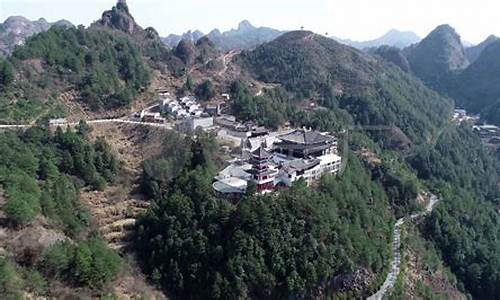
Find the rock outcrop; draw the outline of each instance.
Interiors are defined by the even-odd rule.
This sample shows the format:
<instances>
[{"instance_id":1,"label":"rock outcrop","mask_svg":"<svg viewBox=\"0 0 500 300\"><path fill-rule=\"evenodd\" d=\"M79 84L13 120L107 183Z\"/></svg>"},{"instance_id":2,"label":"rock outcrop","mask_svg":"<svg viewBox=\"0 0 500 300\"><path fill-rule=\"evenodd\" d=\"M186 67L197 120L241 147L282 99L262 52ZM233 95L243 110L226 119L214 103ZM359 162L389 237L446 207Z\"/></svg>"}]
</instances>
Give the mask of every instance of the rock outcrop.
<instances>
[{"instance_id":1,"label":"rock outcrop","mask_svg":"<svg viewBox=\"0 0 500 300\"><path fill-rule=\"evenodd\" d=\"M110 28L122 31L129 34L132 34L143 29L135 22L133 17L130 13L127 5L125 0L119 0L117 4L111 10L105 11L102 15L101 19L97 21L97 24Z\"/></svg>"}]
</instances>

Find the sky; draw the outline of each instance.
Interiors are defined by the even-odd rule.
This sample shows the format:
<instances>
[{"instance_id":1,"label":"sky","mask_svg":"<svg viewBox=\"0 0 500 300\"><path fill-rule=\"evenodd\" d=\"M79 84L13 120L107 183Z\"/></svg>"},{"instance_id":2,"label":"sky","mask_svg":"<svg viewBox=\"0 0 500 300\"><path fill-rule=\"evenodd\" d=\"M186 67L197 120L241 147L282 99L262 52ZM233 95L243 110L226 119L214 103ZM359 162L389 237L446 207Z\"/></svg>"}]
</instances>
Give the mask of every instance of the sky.
<instances>
[{"instance_id":1,"label":"sky","mask_svg":"<svg viewBox=\"0 0 500 300\"><path fill-rule=\"evenodd\" d=\"M401 30L413 31L423 37L438 25L446 23L454 27L464 40L474 43L479 43L491 34L500 35L500 0L314 0L158 0L128 0L127 4L137 23L143 27L152 26L163 36L173 33L182 33L191 29L198 29L206 33L216 27L223 31L236 27L240 21L246 19L256 26L265 26L285 30L293 30L303 28L322 34L355 40L368 40L376 38L393 28ZM99 18L103 11L109 9L115 4L117 0L0 0L0 18L1 22L11 15L22 15L30 19L36 19L43 17L49 21L54 21L65 18L75 24L88 25Z\"/></svg>"}]
</instances>

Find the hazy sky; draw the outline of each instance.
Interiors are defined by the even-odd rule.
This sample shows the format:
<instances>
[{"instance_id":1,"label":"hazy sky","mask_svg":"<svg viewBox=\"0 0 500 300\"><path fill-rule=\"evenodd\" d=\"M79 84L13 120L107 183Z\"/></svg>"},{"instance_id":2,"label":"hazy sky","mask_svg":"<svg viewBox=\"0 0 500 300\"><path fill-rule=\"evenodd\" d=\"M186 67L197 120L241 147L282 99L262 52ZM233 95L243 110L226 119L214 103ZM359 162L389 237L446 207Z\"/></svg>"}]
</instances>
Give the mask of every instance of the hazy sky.
<instances>
[{"instance_id":1,"label":"hazy sky","mask_svg":"<svg viewBox=\"0 0 500 300\"><path fill-rule=\"evenodd\" d=\"M192 29L199 29L206 32L216 27L225 30L236 27L239 21L247 19L254 25L290 30L299 29L302 25L307 29L323 34L327 32L331 35L358 40L372 39L381 35L390 29L411 30L423 37L439 24L447 23L455 27L464 40L476 43L481 41L490 34L500 35L500 0L319 0L144 0L127 0L129 7L137 22L143 27L154 26L162 36L172 33L179 33ZM0 0L0 17L2 21L12 15L22 15L31 19L45 18L51 22L64 18L74 23L87 25L100 17L101 13L115 4L116 0Z\"/></svg>"}]
</instances>

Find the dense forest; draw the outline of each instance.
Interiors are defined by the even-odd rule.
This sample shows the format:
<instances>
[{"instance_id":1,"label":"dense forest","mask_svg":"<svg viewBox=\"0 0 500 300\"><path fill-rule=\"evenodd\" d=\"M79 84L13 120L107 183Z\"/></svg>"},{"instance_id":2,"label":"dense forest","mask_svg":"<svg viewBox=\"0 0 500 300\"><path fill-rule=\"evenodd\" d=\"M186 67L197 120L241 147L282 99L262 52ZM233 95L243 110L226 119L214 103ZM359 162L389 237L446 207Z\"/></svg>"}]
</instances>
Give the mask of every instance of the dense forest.
<instances>
[{"instance_id":1,"label":"dense forest","mask_svg":"<svg viewBox=\"0 0 500 300\"><path fill-rule=\"evenodd\" d=\"M28 290L39 296L50 295L50 284L55 280L61 280L69 284L97 289L102 287L118 273L121 259L101 241L97 235L89 232L90 215L79 202L79 190L84 187L95 189L103 189L108 183L113 181L119 167L117 161L105 141L99 140L95 143L90 143L86 137L89 127L82 122L75 131L69 130L64 131L59 128L52 134L47 128L39 127L31 128L22 133L0 133L0 188L7 202L0 208L5 212L6 222L12 229L21 229L27 227L42 216L47 220L52 228L60 230L66 234L66 240L56 243L41 253L16 253L15 260L3 257L0 261L0 294L15 298L21 290Z\"/></svg>"},{"instance_id":2,"label":"dense forest","mask_svg":"<svg viewBox=\"0 0 500 300\"><path fill-rule=\"evenodd\" d=\"M147 86L149 79L149 72L142 58L140 50L127 38L115 33L111 33L101 30L79 28L73 29L53 28L46 32L35 36L27 40L25 45L16 49L13 54L14 59L24 61L30 59L41 59L46 65L46 72L59 76L75 85L82 94L82 98L91 109L112 108L127 105L132 102L141 87Z\"/></svg>"},{"instance_id":3,"label":"dense forest","mask_svg":"<svg viewBox=\"0 0 500 300\"><path fill-rule=\"evenodd\" d=\"M236 206L213 195L212 188L214 150L212 138L202 135L199 141L172 136L165 145L163 153L154 160L156 167L146 161L144 168L145 187L154 197L152 208L137 224L136 247L145 269L153 280L173 295L180 298L238 298L242 297L273 298L311 295L323 291L339 276L347 275L361 269L376 274L384 270L389 256L388 246L393 218L388 210L388 199L380 183L371 180L371 175L353 155L348 169L341 178L324 177L317 191L299 183L294 188L275 195L257 196L250 193Z\"/></svg>"},{"instance_id":4,"label":"dense forest","mask_svg":"<svg viewBox=\"0 0 500 300\"><path fill-rule=\"evenodd\" d=\"M252 51L245 52L239 62L262 80L273 83L281 83L292 96L287 97L300 99L311 97L320 105L329 109L320 113L314 111L304 112L297 108L301 102L292 103L279 100L288 98L279 96L282 91L274 90L261 97L250 96L241 85L233 85L234 111L240 111L243 118L256 119L262 124L273 125L300 116L295 124L303 124L312 120L312 127L330 131L339 123L345 126L350 124L373 125L397 125L413 142L406 160L388 171L384 166L372 170L374 176L384 175L380 178L390 196L396 215L401 216L416 208L412 204L396 209L398 203L415 196L415 180L440 194L442 202L431 216L423 229L426 237L434 242L466 291L479 298L494 298L498 293L498 253L499 245L498 218L499 192L498 187L500 166L492 154L486 150L477 136L466 126L456 129L454 124L448 123L450 102L416 81L412 76L387 68L382 69L364 54L355 52L308 32L294 32L283 36ZM401 153L392 155L384 140L378 139L377 135L369 134L382 148L383 164L401 158ZM389 188L394 180L399 181L405 177L413 179L403 184L399 183L396 190ZM418 179L407 174L416 173ZM373 70L379 70L378 74L373 74Z\"/></svg>"},{"instance_id":5,"label":"dense forest","mask_svg":"<svg viewBox=\"0 0 500 300\"><path fill-rule=\"evenodd\" d=\"M0 87L2 90L6 88L6 86L10 85L14 79L14 72L12 64L8 61L2 58L0 58Z\"/></svg>"},{"instance_id":6,"label":"dense forest","mask_svg":"<svg viewBox=\"0 0 500 300\"><path fill-rule=\"evenodd\" d=\"M427 220L423 229L428 239L432 240L441 251L444 261L449 265L465 289L479 299L495 299L500 293L500 217L497 211L500 204L500 193L498 187L500 180L500 166L498 161L483 147L479 138L466 125L443 133L434 147L425 147L409 159L410 164L415 168L421 178L425 179L432 188L439 192L442 201Z\"/></svg>"}]
</instances>

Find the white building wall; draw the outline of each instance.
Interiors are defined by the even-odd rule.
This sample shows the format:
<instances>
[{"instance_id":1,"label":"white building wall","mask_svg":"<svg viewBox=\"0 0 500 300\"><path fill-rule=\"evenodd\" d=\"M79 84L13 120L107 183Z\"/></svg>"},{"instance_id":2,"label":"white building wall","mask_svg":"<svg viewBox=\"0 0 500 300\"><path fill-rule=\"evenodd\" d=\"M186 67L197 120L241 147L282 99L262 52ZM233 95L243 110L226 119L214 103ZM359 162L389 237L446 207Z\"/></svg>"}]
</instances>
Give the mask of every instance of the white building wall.
<instances>
[{"instance_id":1,"label":"white building wall","mask_svg":"<svg viewBox=\"0 0 500 300\"><path fill-rule=\"evenodd\" d=\"M317 158L321 160L319 167L320 168L322 173L328 172L331 173L336 173L340 170L341 158L341 157L335 154L331 153Z\"/></svg>"},{"instance_id":2,"label":"white building wall","mask_svg":"<svg viewBox=\"0 0 500 300\"><path fill-rule=\"evenodd\" d=\"M206 128L211 127L214 125L214 122L212 117L209 117L205 118L194 118L190 119L191 125L192 128L195 129L198 127Z\"/></svg>"},{"instance_id":3,"label":"white building wall","mask_svg":"<svg viewBox=\"0 0 500 300\"><path fill-rule=\"evenodd\" d=\"M295 172L291 174L288 174L284 172L280 173L279 181L288 186L292 186L293 182L294 182L300 179L304 179L308 185L314 181L319 179L324 174L328 173L332 174L336 174L339 172L341 163L341 157L333 153L318 157L321 161L319 165L315 166L315 167L305 171L303 174L299 175ZM291 177L288 176L291 175Z\"/></svg>"}]
</instances>

